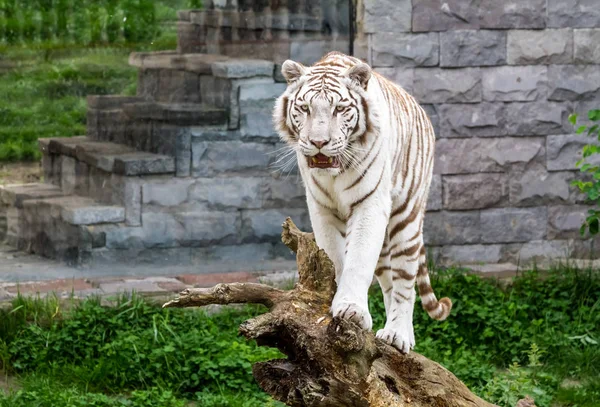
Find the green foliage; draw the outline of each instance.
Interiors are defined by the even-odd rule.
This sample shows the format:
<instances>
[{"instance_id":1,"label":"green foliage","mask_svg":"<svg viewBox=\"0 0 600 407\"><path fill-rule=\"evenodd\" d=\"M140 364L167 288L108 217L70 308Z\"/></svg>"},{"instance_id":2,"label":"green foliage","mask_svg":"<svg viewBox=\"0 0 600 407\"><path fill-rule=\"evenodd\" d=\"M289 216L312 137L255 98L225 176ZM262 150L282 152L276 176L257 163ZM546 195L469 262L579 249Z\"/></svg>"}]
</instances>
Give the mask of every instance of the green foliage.
<instances>
[{"instance_id":1,"label":"green foliage","mask_svg":"<svg viewBox=\"0 0 600 407\"><path fill-rule=\"evenodd\" d=\"M135 297L121 297L113 307L102 306L97 298L65 304L53 298L38 300L19 298L15 300L12 311L0 311L0 360L4 369L23 378L23 388L18 392L0 397L0 406L48 405L57 407L87 405L110 406L178 406L182 400L193 401L202 406L252 407L278 405L258 389L251 376L251 365L257 361L281 357L278 351L259 347L238 336L237 329L241 322L264 311L262 307L229 308L210 316L197 309L163 309ZM416 351L446 366L478 394L502 406L513 407L517 399L530 394L539 407L562 406L590 407L600 405L600 312L600 275L589 270L583 271L564 266L543 276L535 271L525 272L507 286L493 280L465 274L459 270L440 271L432 275L435 291L453 299L453 314L444 322L432 321L418 305L415 309ZM376 329L384 324L384 308L380 290L375 287L369 301ZM562 386L565 381L577 383L575 387Z\"/></svg>"},{"instance_id":2,"label":"green foliage","mask_svg":"<svg viewBox=\"0 0 600 407\"><path fill-rule=\"evenodd\" d=\"M600 154L600 145L594 141L584 146L582 152L583 158L575 164L579 167L581 172L589 174L582 180L574 180L571 184L578 187L580 191L587 195L588 200L600 207L600 166L590 164L586 159L592 156ZM586 133L588 136L600 141L600 110L590 110L588 113L588 122L577 127L576 133L581 134ZM600 210L590 209L586 219L580 230L583 236L587 229L591 235L596 235L600 229ZM578 117L577 113L570 115L569 120L573 126L577 126Z\"/></svg>"}]
</instances>

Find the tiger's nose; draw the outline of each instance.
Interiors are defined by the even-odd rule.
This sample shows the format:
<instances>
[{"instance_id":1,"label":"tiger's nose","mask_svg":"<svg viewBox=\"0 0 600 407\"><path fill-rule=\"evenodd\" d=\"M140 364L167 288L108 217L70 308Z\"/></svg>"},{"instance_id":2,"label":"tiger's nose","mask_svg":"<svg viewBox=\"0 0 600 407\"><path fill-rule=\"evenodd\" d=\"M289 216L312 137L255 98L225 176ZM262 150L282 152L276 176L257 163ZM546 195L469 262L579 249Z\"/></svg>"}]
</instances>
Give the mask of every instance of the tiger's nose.
<instances>
[{"instance_id":1,"label":"tiger's nose","mask_svg":"<svg viewBox=\"0 0 600 407\"><path fill-rule=\"evenodd\" d=\"M318 148L320 149L324 146L329 143L329 140L322 140L316 141L314 140L310 140L310 142Z\"/></svg>"}]
</instances>

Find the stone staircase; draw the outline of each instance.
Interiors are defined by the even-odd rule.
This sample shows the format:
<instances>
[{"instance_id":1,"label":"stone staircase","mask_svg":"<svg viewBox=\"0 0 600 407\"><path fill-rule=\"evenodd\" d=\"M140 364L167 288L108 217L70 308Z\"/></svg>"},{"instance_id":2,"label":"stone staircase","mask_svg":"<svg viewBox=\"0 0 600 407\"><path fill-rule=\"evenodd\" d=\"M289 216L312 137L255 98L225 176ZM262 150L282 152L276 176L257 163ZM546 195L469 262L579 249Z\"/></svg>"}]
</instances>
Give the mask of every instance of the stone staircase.
<instances>
[{"instance_id":1,"label":"stone staircase","mask_svg":"<svg viewBox=\"0 0 600 407\"><path fill-rule=\"evenodd\" d=\"M282 177L269 168L276 158L274 152L282 147L272 129L270 116L274 100L286 87L274 79L274 63L270 61L232 58L220 55L158 52L132 54L129 63L139 69L137 96L88 96L87 137L40 139L44 183L0 187L0 233L11 246L76 265L119 264L190 265L214 262L276 261L289 259L289 253L279 242L282 220L291 215L303 227L309 226L302 188L295 175Z\"/></svg>"}]
</instances>

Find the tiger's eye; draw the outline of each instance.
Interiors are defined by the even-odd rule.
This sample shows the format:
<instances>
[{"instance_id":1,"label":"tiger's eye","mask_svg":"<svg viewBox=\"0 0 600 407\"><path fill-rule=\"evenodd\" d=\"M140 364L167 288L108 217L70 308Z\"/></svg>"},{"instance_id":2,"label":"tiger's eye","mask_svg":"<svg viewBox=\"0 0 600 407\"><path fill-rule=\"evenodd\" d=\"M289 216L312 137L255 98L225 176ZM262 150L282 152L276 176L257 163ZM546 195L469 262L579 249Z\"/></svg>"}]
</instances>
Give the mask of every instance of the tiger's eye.
<instances>
[{"instance_id":1,"label":"tiger's eye","mask_svg":"<svg viewBox=\"0 0 600 407\"><path fill-rule=\"evenodd\" d=\"M302 105L300 106L301 110L306 111L308 111L308 106L306 105Z\"/></svg>"},{"instance_id":2,"label":"tiger's eye","mask_svg":"<svg viewBox=\"0 0 600 407\"><path fill-rule=\"evenodd\" d=\"M336 110L340 112L344 110L345 108L345 106L338 105L336 108Z\"/></svg>"}]
</instances>

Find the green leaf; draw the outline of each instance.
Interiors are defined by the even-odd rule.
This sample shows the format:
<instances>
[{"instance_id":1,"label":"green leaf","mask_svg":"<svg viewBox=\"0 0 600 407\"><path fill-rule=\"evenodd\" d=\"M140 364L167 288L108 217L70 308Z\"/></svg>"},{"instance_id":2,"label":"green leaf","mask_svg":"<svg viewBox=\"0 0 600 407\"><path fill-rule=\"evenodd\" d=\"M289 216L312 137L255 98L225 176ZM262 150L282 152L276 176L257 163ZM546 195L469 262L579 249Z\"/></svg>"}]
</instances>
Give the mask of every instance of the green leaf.
<instances>
[{"instance_id":1,"label":"green leaf","mask_svg":"<svg viewBox=\"0 0 600 407\"><path fill-rule=\"evenodd\" d=\"M587 135L590 136L594 133L599 131L600 126L598 125L592 125L588 130L588 131Z\"/></svg>"},{"instance_id":2,"label":"green leaf","mask_svg":"<svg viewBox=\"0 0 600 407\"><path fill-rule=\"evenodd\" d=\"M576 125L578 115L574 113L570 115L569 118L568 117L570 123L574 126Z\"/></svg>"},{"instance_id":3,"label":"green leaf","mask_svg":"<svg viewBox=\"0 0 600 407\"><path fill-rule=\"evenodd\" d=\"M587 126L581 126L577 128L576 133L576 134L580 134L584 133L587 129Z\"/></svg>"},{"instance_id":4,"label":"green leaf","mask_svg":"<svg viewBox=\"0 0 600 407\"><path fill-rule=\"evenodd\" d=\"M585 159L582 159L578 160L575 164L576 167L580 167L583 164L584 160Z\"/></svg>"},{"instance_id":5,"label":"green leaf","mask_svg":"<svg viewBox=\"0 0 600 407\"><path fill-rule=\"evenodd\" d=\"M593 121L597 121L600 120L600 110L590 110L588 113L588 118Z\"/></svg>"},{"instance_id":6,"label":"green leaf","mask_svg":"<svg viewBox=\"0 0 600 407\"><path fill-rule=\"evenodd\" d=\"M597 217L596 216L589 224L589 229L591 234L594 235L598 234L598 232L600 228L600 223Z\"/></svg>"},{"instance_id":7,"label":"green leaf","mask_svg":"<svg viewBox=\"0 0 600 407\"><path fill-rule=\"evenodd\" d=\"M581 167L581 171L584 172L588 170L591 166L591 164L587 163L585 164Z\"/></svg>"}]
</instances>

